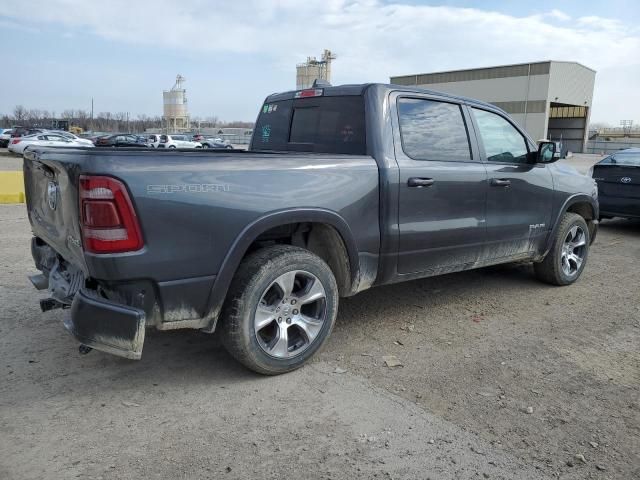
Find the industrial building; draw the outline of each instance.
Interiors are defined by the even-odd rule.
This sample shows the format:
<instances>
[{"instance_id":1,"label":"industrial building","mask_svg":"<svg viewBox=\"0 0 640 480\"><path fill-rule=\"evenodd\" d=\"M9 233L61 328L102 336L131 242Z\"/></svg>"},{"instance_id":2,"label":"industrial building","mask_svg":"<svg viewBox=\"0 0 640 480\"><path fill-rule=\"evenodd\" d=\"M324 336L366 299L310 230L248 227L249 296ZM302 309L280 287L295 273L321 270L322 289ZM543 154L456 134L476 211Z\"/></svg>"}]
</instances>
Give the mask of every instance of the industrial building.
<instances>
[{"instance_id":1,"label":"industrial building","mask_svg":"<svg viewBox=\"0 0 640 480\"><path fill-rule=\"evenodd\" d=\"M299 90L310 88L316 79L325 80L330 83L331 79L331 63L336 57L331 51L325 49L319 61L314 57L307 57L307 62L296 65L296 89Z\"/></svg>"},{"instance_id":2,"label":"industrial building","mask_svg":"<svg viewBox=\"0 0 640 480\"><path fill-rule=\"evenodd\" d=\"M190 120L187 105L186 91L183 87L185 78L177 74L175 85L169 90L163 91L163 118L165 131L170 132L180 132L190 130Z\"/></svg>"},{"instance_id":3,"label":"industrial building","mask_svg":"<svg viewBox=\"0 0 640 480\"><path fill-rule=\"evenodd\" d=\"M466 70L396 76L389 78L392 84L419 87L473 98L493 104L507 112L524 129L536 140L544 138L555 141L562 141L562 152L584 152L587 139L589 120L595 80L595 70L575 62L557 61L543 61L539 62L508 65Z\"/></svg>"},{"instance_id":4,"label":"industrial building","mask_svg":"<svg viewBox=\"0 0 640 480\"><path fill-rule=\"evenodd\" d=\"M589 132L589 139L587 143L586 153L594 153L606 155L611 154L623 149L634 148L640 148L640 127L633 128L632 123L624 127L618 128L603 128Z\"/></svg>"}]
</instances>

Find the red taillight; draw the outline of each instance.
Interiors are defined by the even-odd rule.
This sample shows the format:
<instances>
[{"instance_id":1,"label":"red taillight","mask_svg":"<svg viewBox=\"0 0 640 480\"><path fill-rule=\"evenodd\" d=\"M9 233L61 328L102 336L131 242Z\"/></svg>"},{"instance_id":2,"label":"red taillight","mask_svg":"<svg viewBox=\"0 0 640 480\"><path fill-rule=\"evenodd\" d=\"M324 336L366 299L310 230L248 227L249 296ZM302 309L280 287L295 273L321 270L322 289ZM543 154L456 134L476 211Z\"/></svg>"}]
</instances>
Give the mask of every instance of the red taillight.
<instances>
[{"instance_id":1,"label":"red taillight","mask_svg":"<svg viewBox=\"0 0 640 480\"><path fill-rule=\"evenodd\" d=\"M12 144L16 144L20 143L21 139L19 138L14 138L11 142Z\"/></svg>"},{"instance_id":2,"label":"red taillight","mask_svg":"<svg viewBox=\"0 0 640 480\"><path fill-rule=\"evenodd\" d=\"M86 251L94 253L118 253L139 250L143 245L142 235L137 216L125 185L120 181L110 177L102 176L84 176L80 177L79 199L80 203L80 219L82 230L83 244Z\"/></svg>"},{"instance_id":3,"label":"red taillight","mask_svg":"<svg viewBox=\"0 0 640 480\"><path fill-rule=\"evenodd\" d=\"M306 89L308 90L303 90L295 92L295 98L302 98L315 97L322 96L323 94L323 89Z\"/></svg>"}]
</instances>

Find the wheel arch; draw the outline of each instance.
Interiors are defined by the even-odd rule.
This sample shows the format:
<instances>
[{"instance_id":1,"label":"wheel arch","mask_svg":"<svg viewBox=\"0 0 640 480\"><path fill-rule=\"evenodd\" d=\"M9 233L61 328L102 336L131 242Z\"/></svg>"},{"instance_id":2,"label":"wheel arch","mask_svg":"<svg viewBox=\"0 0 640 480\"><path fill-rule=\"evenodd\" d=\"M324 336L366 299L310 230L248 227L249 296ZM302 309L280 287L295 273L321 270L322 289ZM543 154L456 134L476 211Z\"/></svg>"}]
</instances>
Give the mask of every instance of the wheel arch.
<instances>
[{"instance_id":1,"label":"wheel arch","mask_svg":"<svg viewBox=\"0 0 640 480\"><path fill-rule=\"evenodd\" d=\"M290 209L273 212L263 216L246 226L236 238L222 263L207 302L207 316L209 323L205 330L210 332L214 330L231 282L242 260L263 235L278 228L293 225L312 225L316 232L308 237L308 243L305 247L325 260L334 273L341 295L346 296L356 293L359 274L359 259L357 246L353 235L346 221L336 212L324 209L300 209ZM343 255L345 262L339 261Z\"/></svg>"},{"instance_id":2,"label":"wheel arch","mask_svg":"<svg viewBox=\"0 0 640 480\"><path fill-rule=\"evenodd\" d=\"M598 220L599 210L597 202L591 197L585 194L576 194L566 199L555 218L553 227L547 239L544 251L541 257L542 259L547 255L551 248L561 220L565 213L569 212L578 214L584 218L589 228L591 243L594 241Z\"/></svg>"}]
</instances>

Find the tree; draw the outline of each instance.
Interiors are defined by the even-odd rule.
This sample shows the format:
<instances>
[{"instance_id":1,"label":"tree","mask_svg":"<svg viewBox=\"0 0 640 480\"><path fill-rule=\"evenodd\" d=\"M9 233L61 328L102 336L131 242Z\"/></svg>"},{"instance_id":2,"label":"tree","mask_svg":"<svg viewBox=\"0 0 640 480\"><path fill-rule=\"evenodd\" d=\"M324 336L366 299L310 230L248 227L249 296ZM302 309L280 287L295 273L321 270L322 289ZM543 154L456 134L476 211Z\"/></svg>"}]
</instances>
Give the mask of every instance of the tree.
<instances>
[{"instance_id":1,"label":"tree","mask_svg":"<svg viewBox=\"0 0 640 480\"><path fill-rule=\"evenodd\" d=\"M23 122L26 119L27 111L24 106L20 105L18 105L14 107L13 113L13 117L16 122L19 123Z\"/></svg>"}]
</instances>

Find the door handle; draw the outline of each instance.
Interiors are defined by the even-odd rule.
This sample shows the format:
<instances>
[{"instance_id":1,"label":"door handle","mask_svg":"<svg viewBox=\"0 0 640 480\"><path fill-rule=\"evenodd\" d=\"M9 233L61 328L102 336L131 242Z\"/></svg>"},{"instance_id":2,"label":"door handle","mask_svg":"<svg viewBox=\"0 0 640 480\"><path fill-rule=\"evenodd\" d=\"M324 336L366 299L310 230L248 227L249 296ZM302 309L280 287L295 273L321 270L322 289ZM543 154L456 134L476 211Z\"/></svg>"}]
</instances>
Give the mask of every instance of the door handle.
<instances>
[{"instance_id":1,"label":"door handle","mask_svg":"<svg viewBox=\"0 0 640 480\"><path fill-rule=\"evenodd\" d=\"M493 186L509 187L511 185L511 181L507 179L501 179L493 178L490 183L492 187Z\"/></svg>"},{"instance_id":2,"label":"door handle","mask_svg":"<svg viewBox=\"0 0 640 480\"><path fill-rule=\"evenodd\" d=\"M409 187L426 187L430 186L434 184L434 180L431 178L412 177L410 178L409 178L407 183Z\"/></svg>"}]
</instances>

